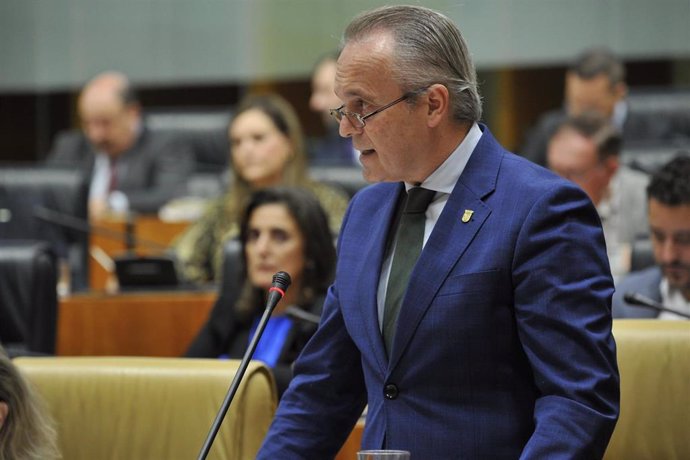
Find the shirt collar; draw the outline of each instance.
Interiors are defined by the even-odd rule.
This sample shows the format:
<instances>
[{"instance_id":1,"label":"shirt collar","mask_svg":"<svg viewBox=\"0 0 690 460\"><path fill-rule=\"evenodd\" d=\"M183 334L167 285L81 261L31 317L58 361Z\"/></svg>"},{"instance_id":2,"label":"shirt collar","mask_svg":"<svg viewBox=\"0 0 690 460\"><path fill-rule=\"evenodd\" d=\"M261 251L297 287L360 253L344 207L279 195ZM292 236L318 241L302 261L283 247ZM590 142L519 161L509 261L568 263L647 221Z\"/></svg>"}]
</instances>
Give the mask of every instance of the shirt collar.
<instances>
[{"instance_id":1,"label":"shirt collar","mask_svg":"<svg viewBox=\"0 0 690 460\"><path fill-rule=\"evenodd\" d=\"M622 132L627 115L628 109L627 103L623 99L615 104L611 119L611 122L615 128Z\"/></svg>"},{"instance_id":2,"label":"shirt collar","mask_svg":"<svg viewBox=\"0 0 690 460\"><path fill-rule=\"evenodd\" d=\"M477 123L475 121L465 137L462 141L445 161L421 184L421 187L438 192L449 194L452 192L470 157L482 136L482 132ZM405 183L406 191L415 185Z\"/></svg>"}]
</instances>

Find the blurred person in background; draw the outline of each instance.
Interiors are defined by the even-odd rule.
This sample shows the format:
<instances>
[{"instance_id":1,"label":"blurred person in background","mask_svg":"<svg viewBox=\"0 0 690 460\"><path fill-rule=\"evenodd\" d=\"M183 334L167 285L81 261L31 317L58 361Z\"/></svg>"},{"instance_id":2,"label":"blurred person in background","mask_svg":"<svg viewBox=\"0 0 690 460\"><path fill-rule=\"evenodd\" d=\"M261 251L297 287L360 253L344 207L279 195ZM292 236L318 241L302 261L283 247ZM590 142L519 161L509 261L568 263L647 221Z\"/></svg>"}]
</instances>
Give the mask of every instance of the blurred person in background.
<instances>
[{"instance_id":1,"label":"blurred person in background","mask_svg":"<svg viewBox=\"0 0 690 460\"><path fill-rule=\"evenodd\" d=\"M333 52L325 55L317 61L312 74L311 83L312 92L309 102L309 106L312 111L319 114L326 132L323 137L312 139L308 148L310 165L321 166L360 166L358 158L358 152L353 148L351 139L342 137L338 133L338 125L330 114L330 110L341 105L340 100L334 92L336 69L338 52Z\"/></svg>"},{"instance_id":2,"label":"blurred person in background","mask_svg":"<svg viewBox=\"0 0 690 460\"><path fill-rule=\"evenodd\" d=\"M307 173L302 129L295 111L287 101L278 95L248 96L239 104L228 129L231 148L231 184L226 194L209 204L202 217L172 243L186 279L195 283L207 283L215 280L222 264L222 246L226 239L236 237L239 231L239 219L252 191L271 186L284 185L302 187L312 192L326 211L332 232L337 235L349 199L344 192L310 180Z\"/></svg>"},{"instance_id":3,"label":"blurred person in background","mask_svg":"<svg viewBox=\"0 0 690 460\"><path fill-rule=\"evenodd\" d=\"M624 63L610 50L598 47L585 50L575 58L568 68L565 77L564 104L562 108L550 111L541 116L533 128L529 131L523 144L518 150L519 154L542 166L546 165L546 153L549 140L564 118L592 111L597 112L613 125L621 134L624 147L658 145L666 145L690 138L690 118L681 114L662 116L655 112L647 113L632 110L627 101L628 89Z\"/></svg>"},{"instance_id":4,"label":"blurred person in background","mask_svg":"<svg viewBox=\"0 0 690 460\"><path fill-rule=\"evenodd\" d=\"M303 189L283 187L261 189L252 195L240 224L240 236L243 268L238 293L222 289L208 320L187 351L186 356L215 358L222 355L231 358L242 358L263 313L274 274L279 271L285 271L291 275L292 284L276 308L257 347L253 358L266 362L273 370L280 395L285 390L292 376L292 363L316 329L316 323L286 316L286 308L297 308L318 318L328 286L332 280L335 263L335 250L326 215L313 194Z\"/></svg>"},{"instance_id":5,"label":"blurred person in background","mask_svg":"<svg viewBox=\"0 0 690 460\"><path fill-rule=\"evenodd\" d=\"M61 458L57 446L57 436L53 421L44 406L43 401L22 375L6 354L4 349L0 346L0 460L45 460Z\"/></svg>"},{"instance_id":6,"label":"blurred person in background","mask_svg":"<svg viewBox=\"0 0 690 460\"><path fill-rule=\"evenodd\" d=\"M683 319L678 315L629 305L622 299L626 293L639 293L670 308L690 314L690 155L686 152L681 152L653 175L647 188L649 222L653 252L656 265L630 274L620 282L613 297L613 317L636 318Z\"/></svg>"},{"instance_id":7,"label":"blurred person in background","mask_svg":"<svg viewBox=\"0 0 690 460\"><path fill-rule=\"evenodd\" d=\"M601 219L612 273L616 280L629 271L632 244L636 238L648 236L645 188L648 182L647 176L624 165L620 160L621 137L616 128L597 112L586 112L580 115L569 117L563 120L557 128L548 145L547 164L549 169L579 185L588 195L594 204Z\"/></svg>"},{"instance_id":8,"label":"blurred person in background","mask_svg":"<svg viewBox=\"0 0 690 460\"><path fill-rule=\"evenodd\" d=\"M172 134L148 130L143 122L141 105L135 92L127 77L121 73L109 71L96 76L85 85L78 99L78 111L82 127L81 131L71 131L58 135L46 161L50 165L77 168L90 177L89 208L89 218L99 218L109 213L123 213L131 210L144 213L154 213L169 200L185 193L186 180L194 169L194 157L189 145Z\"/></svg>"}]
</instances>

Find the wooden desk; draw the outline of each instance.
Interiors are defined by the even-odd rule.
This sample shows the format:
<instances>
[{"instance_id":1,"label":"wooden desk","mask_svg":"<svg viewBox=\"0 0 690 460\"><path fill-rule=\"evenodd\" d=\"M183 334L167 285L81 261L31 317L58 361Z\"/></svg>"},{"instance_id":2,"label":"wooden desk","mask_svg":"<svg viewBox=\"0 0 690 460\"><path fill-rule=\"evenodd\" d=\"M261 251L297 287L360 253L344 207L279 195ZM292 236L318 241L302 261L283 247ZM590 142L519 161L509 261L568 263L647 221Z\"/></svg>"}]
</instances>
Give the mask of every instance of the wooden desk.
<instances>
[{"instance_id":1,"label":"wooden desk","mask_svg":"<svg viewBox=\"0 0 690 460\"><path fill-rule=\"evenodd\" d=\"M81 294L60 299L57 338L57 355L96 355L177 357L181 356L205 322L216 298L216 292L198 291L184 292L157 292L125 293L110 295L101 293Z\"/></svg>"},{"instance_id":2,"label":"wooden desk","mask_svg":"<svg viewBox=\"0 0 690 460\"><path fill-rule=\"evenodd\" d=\"M357 423L343 446L334 459L335 460L356 460L357 456L357 453L360 449L364 426L364 421L360 419Z\"/></svg>"},{"instance_id":3,"label":"wooden desk","mask_svg":"<svg viewBox=\"0 0 690 460\"><path fill-rule=\"evenodd\" d=\"M104 252L109 258L125 253L127 246L125 239L127 228L127 220L122 217L110 217L91 222L94 228L101 229L101 233L93 230L90 235L89 247L92 248L92 253L89 258L89 285L92 290L104 290L111 275L93 256L93 249L98 248ZM191 224L187 221L173 222L164 222L154 215L142 215L136 217L132 223L133 235L135 240L143 242L137 245L133 250L140 255L152 255L161 254L169 244ZM158 248L144 242L151 242L159 246Z\"/></svg>"}]
</instances>

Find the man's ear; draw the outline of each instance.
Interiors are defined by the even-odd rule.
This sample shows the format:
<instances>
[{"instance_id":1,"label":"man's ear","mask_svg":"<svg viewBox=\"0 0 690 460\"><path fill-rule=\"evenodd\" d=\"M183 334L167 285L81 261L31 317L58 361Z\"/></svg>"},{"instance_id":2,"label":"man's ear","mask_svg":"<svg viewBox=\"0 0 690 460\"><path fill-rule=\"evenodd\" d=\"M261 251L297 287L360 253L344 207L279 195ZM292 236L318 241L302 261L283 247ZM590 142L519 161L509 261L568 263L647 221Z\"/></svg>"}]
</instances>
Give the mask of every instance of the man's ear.
<instances>
[{"instance_id":1,"label":"man's ear","mask_svg":"<svg viewBox=\"0 0 690 460\"><path fill-rule=\"evenodd\" d=\"M448 88L441 84L433 84L427 89L426 94L428 105L428 127L437 127L445 118L447 113L450 109L450 98Z\"/></svg>"},{"instance_id":2,"label":"man's ear","mask_svg":"<svg viewBox=\"0 0 690 460\"><path fill-rule=\"evenodd\" d=\"M613 86L613 92L617 101L619 101L623 99L627 96L628 92L628 88L625 82L619 82Z\"/></svg>"},{"instance_id":3,"label":"man's ear","mask_svg":"<svg viewBox=\"0 0 690 460\"><path fill-rule=\"evenodd\" d=\"M618 169L620 164L618 156L614 155L607 157L604 161L607 170L609 174L609 179L615 174Z\"/></svg>"},{"instance_id":4,"label":"man's ear","mask_svg":"<svg viewBox=\"0 0 690 460\"><path fill-rule=\"evenodd\" d=\"M6 419L9 411L9 407L7 403L3 401L0 401L0 428L3 426Z\"/></svg>"}]
</instances>

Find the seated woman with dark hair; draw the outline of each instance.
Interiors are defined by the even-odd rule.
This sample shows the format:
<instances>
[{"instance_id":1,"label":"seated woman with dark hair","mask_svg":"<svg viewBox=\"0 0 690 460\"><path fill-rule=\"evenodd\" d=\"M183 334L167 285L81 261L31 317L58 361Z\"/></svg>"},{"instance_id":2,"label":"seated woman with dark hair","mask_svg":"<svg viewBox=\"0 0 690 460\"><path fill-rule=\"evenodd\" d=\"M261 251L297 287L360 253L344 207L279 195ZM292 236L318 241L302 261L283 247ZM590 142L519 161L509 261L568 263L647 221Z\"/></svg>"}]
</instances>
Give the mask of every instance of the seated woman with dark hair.
<instances>
[{"instance_id":1,"label":"seated woman with dark hair","mask_svg":"<svg viewBox=\"0 0 690 460\"><path fill-rule=\"evenodd\" d=\"M187 351L187 357L217 357L242 358L264 309L274 273L284 271L291 275L292 284L274 311L254 354L254 359L262 360L273 369L280 395L285 390L292 376L292 363L316 329L316 324L298 318L300 311L319 316L326 291L332 280L336 254L326 215L316 198L308 191L296 188L278 187L259 190L251 196L240 223L240 240L242 248L243 269L239 292L222 295L216 301L208 320ZM286 315L288 309L299 309L296 315Z\"/></svg>"},{"instance_id":2,"label":"seated woman with dark hair","mask_svg":"<svg viewBox=\"0 0 690 460\"><path fill-rule=\"evenodd\" d=\"M0 345L0 460L39 460L60 458L56 442L57 438L52 419L44 409L42 401L9 358Z\"/></svg>"},{"instance_id":3,"label":"seated woman with dark hair","mask_svg":"<svg viewBox=\"0 0 690 460\"><path fill-rule=\"evenodd\" d=\"M231 184L226 194L210 203L203 216L177 238L173 244L176 255L180 262L184 276L188 281L199 284L217 281L221 266L223 242L238 235L240 217L251 193L267 187L287 186L304 188L313 193L327 214L329 226L334 233L338 232L349 200L344 192L309 178L302 130L297 113L287 100L275 94L246 96L238 106L228 128L230 144Z\"/></svg>"}]
</instances>

